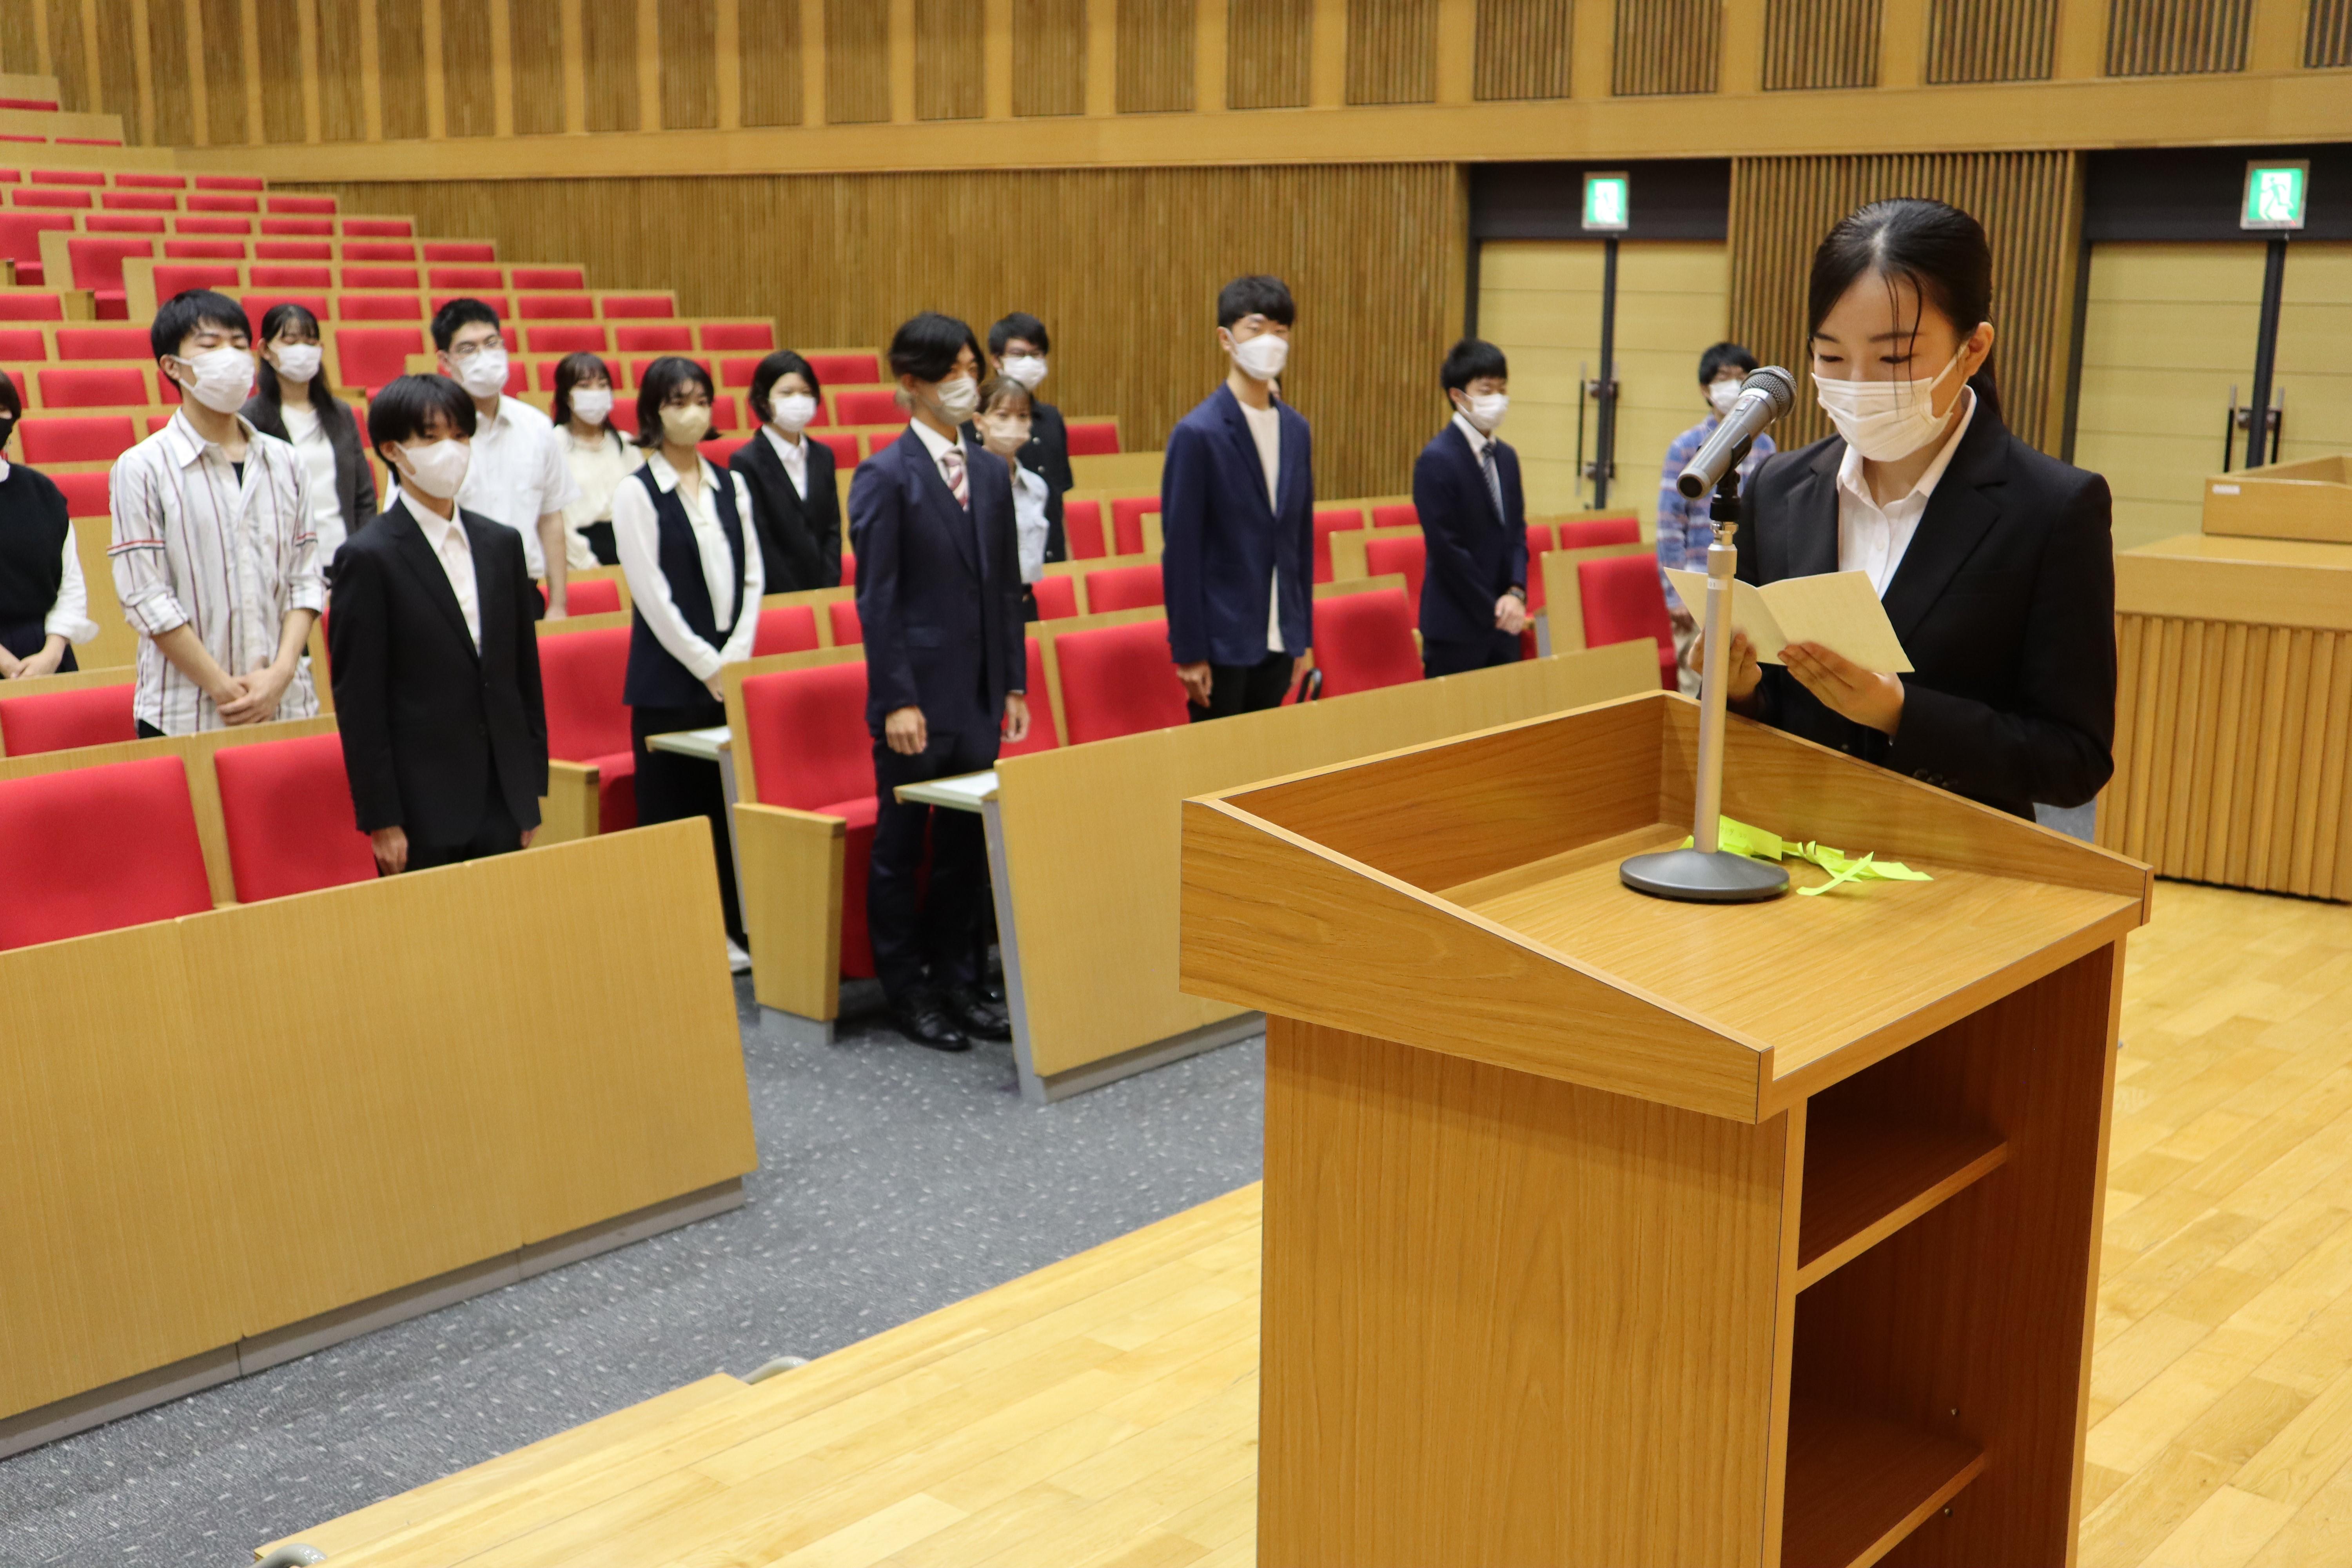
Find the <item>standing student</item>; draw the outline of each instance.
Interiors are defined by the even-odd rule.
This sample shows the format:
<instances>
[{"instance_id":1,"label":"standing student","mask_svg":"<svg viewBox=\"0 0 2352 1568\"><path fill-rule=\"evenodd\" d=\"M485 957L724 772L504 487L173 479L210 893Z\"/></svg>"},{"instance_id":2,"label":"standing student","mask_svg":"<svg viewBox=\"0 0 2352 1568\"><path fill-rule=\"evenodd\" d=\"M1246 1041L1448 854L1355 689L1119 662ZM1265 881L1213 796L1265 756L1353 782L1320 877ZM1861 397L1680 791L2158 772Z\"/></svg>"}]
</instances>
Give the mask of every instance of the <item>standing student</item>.
<instances>
[{"instance_id":1,"label":"standing student","mask_svg":"<svg viewBox=\"0 0 2352 1568\"><path fill-rule=\"evenodd\" d=\"M973 422L984 448L1004 461L1013 489L1023 617L1025 622L1040 619L1034 586L1042 577L1050 541L1048 510L1051 489L1045 477L1021 461L1021 455L1031 440L1033 399L1023 383L1002 374L982 385L979 410Z\"/></svg>"},{"instance_id":2,"label":"standing student","mask_svg":"<svg viewBox=\"0 0 2352 1568\"><path fill-rule=\"evenodd\" d=\"M818 409L822 385L804 357L788 350L770 353L754 369L749 405L762 421L759 437L741 445L730 459L730 468L747 483L751 498L770 594L840 585L842 544L839 499L833 448L805 434Z\"/></svg>"},{"instance_id":3,"label":"standing student","mask_svg":"<svg viewBox=\"0 0 2352 1568\"><path fill-rule=\"evenodd\" d=\"M188 290L163 303L150 328L159 372L180 387L183 401L168 424L117 459L111 473L112 542L109 550L119 601L140 640L133 712L141 735L182 735L241 724L315 716L318 700L302 651L326 596L313 528L317 510L307 466L289 444L258 431L239 415L256 374L249 321L237 302L210 290Z\"/></svg>"},{"instance_id":4,"label":"standing student","mask_svg":"<svg viewBox=\"0 0 2352 1568\"><path fill-rule=\"evenodd\" d=\"M1047 486L1046 512L1048 531L1043 560L1058 562L1067 558L1064 517L1066 493L1076 487L1069 454L1066 424L1058 408L1037 398L1036 390L1048 374L1049 337L1045 324L1035 315L1015 310L992 325L988 337L989 355L997 374L1017 382L1029 393L1031 405L1030 435L1018 456L1019 465L1042 478Z\"/></svg>"},{"instance_id":5,"label":"standing student","mask_svg":"<svg viewBox=\"0 0 2352 1568\"><path fill-rule=\"evenodd\" d=\"M899 326L888 349L899 402L911 415L908 431L858 466L849 497L879 810L870 861L867 917L876 966L898 1028L915 1042L941 1050L966 1050L971 1037L1010 1038L1006 1012L982 991L989 878L982 831L976 816L897 800L898 786L992 768L1001 742L1024 739L1029 724L1013 505L1006 465L958 433L978 409L979 345L965 322L928 311ZM919 912L918 882L928 837L931 854L927 905Z\"/></svg>"},{"instance_id":6,"label":"standing student","mask_svg":"<svg viewBox=\"0 0 2352 1568\"><path fill-rule=\"evenodd\" d=\"M460 388L440 376L404 375L370 400L369 437L397 484L386 512L348 540L335 561L329 631L337 720L357 826L370 835L380 874L393 875L513 851L531 843L549 777L547 738L534 623L537 599L516 532L457 508L478 411Z\"/></svg>"},{"instance_id":7,"label":"standing student","mask_svg":"<svg viewBox=\"0 0 2352 1568\"><path fill-rule=\"evenodd\" d=\"M702 816L710 826L731 967L747 971L725 798L717 771L710 763L648 747L653 735L726 725L720 668L750 658L757 633L764 580L761 552L751 528L751 496L740 474L722 475L698 450L709 428L715 388L708 372L691 359L672 355L655 360L639 380L638 441L647 459L616 491L613 510L615 543L633 602L633 624L624 696L631 708L638 822L641 826Z\"/></svg>"},{"instance_id":8,"label":"standing student","mask_svg":"<svg viewBox=\"0 0 2352 1568\"><path fill-rule=\"evenodd\" d=\"M458 500L467 510L514 529L521 537L530 571L546 584L546 616L558 619L566 614L567 549L564 511L579 496L551 420L530 405L503 394L510 367L499 316L481 300L462 298L447 301L430 323L440 373L460 383L474 402L478 418L465 489Z\"/></svg>"},{"instance_id":9,"label":"standing student","mask_svg":"<svg viewBox=\"0 0 2352 1568\"><path fill-rule=\"evenodd\" d=\"M1697 695L1700 679L1693 650L1698 636L1697 606L1685 606L1664 574L1668 567L1705 573L1706 550L1713 539L1709 497L1684 498L1676 486L1680 473L1715 432L1737 399L1746 375L1757 368L1756 357L1740 344L1724 341L1703 352L1698 365L1698 384L1710 411L1701 422L1675 437L1665 454L1656 515L1656 544L1660 571L1677 658L1678 685L1685 694ZM1769 435L1758 435L1738 469L1744 490L1776 447Z\"/></svg>"},{"instance_id":10,"label":"standing student","mask_svg":"<svg viewBox=\"0 0 2352 1568\"><path fill-rule=\"evenodd\" d=\"M1491 342L1465 337L1447 353L1440 382L1454 410L1448 424L1429 442L1414 464L1413 500L1425 542L1425 565L1419 613L1425 675L1432 678L1517 661L1527 618L1528 550L1520 469L1517 454L1494 434L1507 410L1507 364L1504 353Z\"/></svg>"},{"instance_id":11,"label":"standing student","mask_svg":"<svg viewBox=\"0 0 2352 1568\"><path fill-rule=\"evenodd\" d=\"M45 475L5 460L5 452L21 412L20 395L12 379L0 371L0 679L29 679L78 668L70 645L90 640L100 630L87 614L87 594L65 496Z\"/></svg>"},{"instance_id":12,"label":"standing student","mask_svg":"<svg viewBox=\"0 0 2352 1568\"><path fill-rule=\"evenodd\" d=\"M290 443L304 461L310 479L319 561L330 566L343 541L377 514L377 494L358 424L349 408L332 394L321 372L322 353L318 320L305 306L283 300L264 315L257 390L240 412L256 429Z\"/></svg>"},{"instance_id":13,"label":"standing student","mask_svg":"<svg viewBox=\"0 0 2352 1568\"><path fill-rule=\"evenodd\" d=\"M1171 653L1196 721L1278 706L1286 696L1312 644L1312 479L1309 425L1275 392L1288 353L1296 307L1286 286L1274 277L1244 276L1226 285L1218 298L1218 342L1232 362L1224 384L1181 420L1168 440L1161 483L1164 589Z\"/></svg>"},{"instance_id":14,"label":"standing student","mask_svg":"<svg viewBox=\"0 0 2352 1568\"><path fill-rule=\"evenodd\" d=\"M552 418L577 496L563 510L568 572L619 563L611 522L613 498L621 482L643 464L643 452L614 427L610 416L614 399L610 374L602 358L583 351L566 355L555 367Z\"/></svg>"}]
</instances>

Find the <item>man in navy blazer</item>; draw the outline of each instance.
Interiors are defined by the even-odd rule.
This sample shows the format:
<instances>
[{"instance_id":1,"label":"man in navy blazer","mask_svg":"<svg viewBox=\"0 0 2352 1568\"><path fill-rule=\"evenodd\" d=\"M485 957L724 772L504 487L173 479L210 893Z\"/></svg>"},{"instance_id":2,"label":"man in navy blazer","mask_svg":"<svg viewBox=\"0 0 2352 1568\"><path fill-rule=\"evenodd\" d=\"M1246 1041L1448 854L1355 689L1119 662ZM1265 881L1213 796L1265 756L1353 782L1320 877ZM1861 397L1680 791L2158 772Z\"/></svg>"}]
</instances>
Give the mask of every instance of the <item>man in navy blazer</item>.
<instances>
[{"instance_id":1,"label":"man in navy blazer","mask_svg":"<svg viewBox=\"0 0 2352 1568\"><path fill-rule=\"evenodd\" d=\"M916 1042L944 1050L967 1049L971 1037L1009 1039L1007 1014L982 988L989 879L982 825L974 816L895 800L897 786L992 768L1001 739L1017 742L1027 735L1026 668L1014 510L1006 465L957 433L976 408L981 361L976 339L963 321L928 311L899 327L888 353L911 423L904 435L860 464L852 481L849 508L868 684L867 721L875 742L877 816L869 869L867 920L877 973L900 1030ZM931 864L927 899L919 913L918 884L928 837Z\"/></svg>"},{"instance_id":2,"label":"man in navy blazer","mask_svg":"<svg viewBox=\"0 0 2352 1568\"><path fill-rule=\"evenodd\" d=\"M1177 424L1167 443L1162 471L1163 589L1171 653L1196 721L1279 706L1312 642L1313 483L1309 424L1275 394L1286 361L1296 309L1286 285L1272 277L1245 276L1228 284L1218 298L1219 342L1233 361L1225 384Z\"/></svg>"},{"instance_id":3,"label":"man in navy blazer","mask_svg":"<svg viewBox=\"0 0 2352 1568\"><path fill-rule=\"evenodd\" d=\"M1520 657L1528 563L1520 470L1516 452L1494 437L1507 405L1507 364L1497 346L1466 337L1452 348L1442 368L1441 384L1454 411L1452 419L1426 446L1414 465L1413 499L1425 542L1425 564L1419 612L1425 674L1432 678L1516 661Z\"/></svg>"}]
</instances>

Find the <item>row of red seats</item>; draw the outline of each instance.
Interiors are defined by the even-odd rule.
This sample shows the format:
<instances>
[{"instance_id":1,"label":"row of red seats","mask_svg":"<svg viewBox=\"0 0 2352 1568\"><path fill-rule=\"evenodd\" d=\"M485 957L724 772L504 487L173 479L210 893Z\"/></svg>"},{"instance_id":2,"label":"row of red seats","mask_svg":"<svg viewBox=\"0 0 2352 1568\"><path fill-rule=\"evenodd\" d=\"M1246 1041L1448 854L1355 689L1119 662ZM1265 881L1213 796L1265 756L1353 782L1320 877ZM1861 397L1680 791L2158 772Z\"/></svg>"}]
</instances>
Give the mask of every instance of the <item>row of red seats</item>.
<instances>
[{"instance_id":1,"label":"row of red seats","mask_svg":"<svg viewBox=\"0 0 2352 1568\"><path fill-rule=\"evenodd\" d=\"M0 142L24 143L88 146L117 148L124 145L121 139L69 136L50 137L25 132L0 132Z\"/></svg>"},{"instance_id":2,"label":"row of red seats","mask_svg":"<svg viewBox=\"0 0 2352 1568\"><path fill-rule=\"evenodd\" d=\"M149 211L257 215L265 211L273 216L332 216L338 212L336 197L307 195L267 195L214 191L176 192L133 190L99 190L26 183L0 191L10 206L41 209Z\"/></svg>"},{"instance_id":3,"label":"row of red seats","mask_svg":"<svg viewBox=\"0 0 2352 1568\"><path fill-rule=\"evenodd\" d=\"M27 184L131 190L263 192L267 184L261 177L211 174L188 175L135 171L107 172L91 170L70 170L0 168L0 184ZM0 109L35 107L55 110L56 104L32 104L0 98Z\"/></svg>"}]
</instances>

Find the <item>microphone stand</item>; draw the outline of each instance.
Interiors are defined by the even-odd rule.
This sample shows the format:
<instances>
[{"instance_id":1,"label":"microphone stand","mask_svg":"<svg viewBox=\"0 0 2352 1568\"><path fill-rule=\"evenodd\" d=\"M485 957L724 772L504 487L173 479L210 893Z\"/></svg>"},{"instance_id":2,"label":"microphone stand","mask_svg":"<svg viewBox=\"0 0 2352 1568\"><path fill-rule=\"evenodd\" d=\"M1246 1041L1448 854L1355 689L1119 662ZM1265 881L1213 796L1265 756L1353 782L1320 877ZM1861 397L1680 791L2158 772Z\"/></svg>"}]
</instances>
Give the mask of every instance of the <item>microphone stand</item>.
<instances>
[{"instance_id":1,"label":"microphone stand","mask_svg":"<svg viewBox=\"0 0 2352 1568\"><path fill-rule=\"evenodd\" d=\"M1739 467L1748 451L1745 442L1724 470L1711 499L1709 515L1714 537L1707 552L1707 589L1705 606L1701 706L1692 846L1633 857L1621 863L1621 881L1636 891L1671 900L1717 903L1761 901L1780 896L1789 889L1789 876L1781 867L1720 849L1719 828L1732 589L1737 560Z\"/></svg>"}]
</instances>

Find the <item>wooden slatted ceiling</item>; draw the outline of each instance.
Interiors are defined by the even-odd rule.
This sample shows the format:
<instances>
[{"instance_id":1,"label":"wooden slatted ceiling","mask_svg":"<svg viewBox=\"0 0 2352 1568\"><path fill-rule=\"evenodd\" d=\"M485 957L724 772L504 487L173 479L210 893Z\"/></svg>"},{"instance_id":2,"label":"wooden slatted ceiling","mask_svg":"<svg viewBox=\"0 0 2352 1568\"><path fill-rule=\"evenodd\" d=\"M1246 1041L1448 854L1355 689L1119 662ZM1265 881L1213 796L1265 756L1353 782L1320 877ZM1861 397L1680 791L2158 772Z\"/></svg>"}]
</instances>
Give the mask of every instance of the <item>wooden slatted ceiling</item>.
<instances>
[{"instance_id":1,"label":"wooden slatted ceiling","mask_svg":"<svg viewBox=\"0 0 2352 1568\"><path fill-rule=\"evenodd\" d=\"M889 0L824 0L825 31L825 90L829 123L882 122L890 120L889 53Z\"/></svg>"},{"instance_id":2,"label":"wooden slatted ceiling","mask_svg":"<svg viewBox=\"0 0 2352 1568\"><path fill-rule=\"evenodd\" d=\"M1768 89L1783 89L1872 87L1877 85L1880 47L1880 0L1765 0L1763 86Z\"/></svg>"},{"instance_id":3,"label":"wooden slatted ceiling","mask_svg":"<svg viewBox=\"0 0 2352 1568\"><path fill-rule=\"evenodd\" d=\"M656 8L663 129L712 129L719 124L717 66L717 0L664 0Z\"/></svg>"},{"instance_id":4,"label":"wooden slatted ceiling","mask_svg":"<svg viewBox=\"0 0 2352 1568\"><path fill-rule=\"evenodd\" d=\"M1087 54L1087 0L1013 0L1012 40L1012 113L1021 117L1083 114L1085 108Z\"/></svg>"},{"instance_id":5,"label":"wooden slatted ceiling","mask_svg":"<svg viewBox=\"0 0 2352 1568\"><path fill-rule=\"evenodd\" d=\"M982 8L967 0L915 0L914 25L915 113L919 120L978 119L983 111Z\"/></svg>"},{"instance_id":6,"label":"wooden slatted ceiling","mask_svg":"<svg viewBox=\"0 0 2352 1568\"><path fill-rule=\"evenodd\" d=\"M2307 68L2352 67L2352 0L2310 0L2302 61Z\"/></svg>"},{"instance_id":7,"label":"wooden slatted ceiling","mask_svg":"<svg viewBox=\"0 0 2352 1568\"><path fill-rule=\"evenodd\" d=\"M443 75L446 134L452 137L488 137L495 134L493 16L489 5L459 2L441 5L441 67ZM281 90L264 94L265 107L274 99L281 101L292 96Z\"/></svg>"},{"instance_id":8,"label":"wooden slatted ceiling","mask_svg":"<svg viewBox=\"0 0 2352 1568\"><path fill-rule=\"evenodd\" d=\"M2238 71L2245 68L2253 0L2111 0L2105 64L2108 76L2127 76Z\"/></svg>"},{"instance_id":9,"label":"wooden slatted ceiling","mask_svg":"<svg viewBox=\"0 0 2352 1568\"><path fill-rule=\"evenodd\" d=\"M515 79L513 96L514 130L519 135L554 134L564 131L565 97L563 86L564 50L561 0L509 0L508 5ZM357 45L352 45L355 61Z\"/></svg>"},{"instance_id":10,"label":"wooden slatted ceiling","mask_svg":"<svg viewBox=\"0 0 2352 1568\"><path fill-rule=\"evenodd\" d=\"M1303 107L1308 102L1311 64L1311 22L1314 0L1244 0L1228 7L1227 103L1233 109Z\"/></svg>"},{"instance_id":11,"label":"wooden slatted ceiling","mask_svg":"<svg viewBox=\"0 0 2352 1568\"><path fill-rule=\"evenodd\" d=\"M802 0L740 0L739 23L741 121L746 126L798 125L803 121L802 34Z\"/></svg>"},{"instance_id":12,"label":"wooden slatted ceiling","mask_svg":"<svg viewBox=\"0 0 2352 1568\"><path fill-rule=\"evenodd\" d=\"M591 131L636 130L640 124L636 7L634 0L580 0L586 128Z\"/></svg>"},{"instance_id":13,"label":"wooden slatted ceiling","mask_svg":"<svg viewBox=\"0 0 2352 1568\"><path fill-rule=\"evenodd\" d=\"M1477 0L1474 45L1473 97L1482 101L1569 97L1571 0Z\"/></svg>"},{"instance_id":14,"label":"wooden slatted ceiling","mask_svg":"<svg viewBox=\"0 0 2352 1568\"><path fill-rule=\"evenodd\" d=\"M1928 14L1924 78L1931 84L2046 79L2052 73L2057 19L2057 0L1932 0Z\"/></svg>"},{"instance_id":15,"label":"wooden slatted ceiling","mask_svg":"<svg viewBox=\"0 0 2352 1568\"><path fill-rule=\"evenodd\" d=\"M1351 104L1427 103L1435 100L1436 0L1348 0L1346 39L1346 101Z\"/></svg>"},{"instance_id":16,"label":"wooden slatted ceiling","mask_svg":"<svg viewBox=\"0 0 2352 1568\"><path fill-rule=\"evenodd\" d=\"M1183 112L1194 108L1195 11L1193 0L1119 0L1116 13L1116 107L1119 112ZM1077 48L1082 59L1076 87L1083 95L1084 16L1078 16Z\"/></svg>"}]
</instances>

